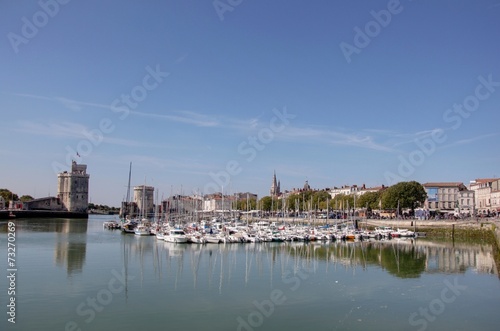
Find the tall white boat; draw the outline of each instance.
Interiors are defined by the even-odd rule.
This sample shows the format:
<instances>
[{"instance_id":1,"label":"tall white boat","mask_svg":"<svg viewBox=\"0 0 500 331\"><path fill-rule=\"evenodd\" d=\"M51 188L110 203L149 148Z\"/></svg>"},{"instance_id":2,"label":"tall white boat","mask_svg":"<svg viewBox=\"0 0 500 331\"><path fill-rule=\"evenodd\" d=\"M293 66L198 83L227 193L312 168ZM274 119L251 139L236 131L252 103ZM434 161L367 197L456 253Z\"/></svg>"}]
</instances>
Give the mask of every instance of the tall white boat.
<instances>
[{"instance_id":1,"label":"tall white boat","mask_svg":"<svg viewBox=\"0 0 500 331\"><path fill-rule=\"evenodd\" d=\"M188 238L186 234L183 230L179 229L171 229L168 234L167 233L164 237L164 241L174 243L187 243L188 239Z\"/></svg>"}]
</instances>

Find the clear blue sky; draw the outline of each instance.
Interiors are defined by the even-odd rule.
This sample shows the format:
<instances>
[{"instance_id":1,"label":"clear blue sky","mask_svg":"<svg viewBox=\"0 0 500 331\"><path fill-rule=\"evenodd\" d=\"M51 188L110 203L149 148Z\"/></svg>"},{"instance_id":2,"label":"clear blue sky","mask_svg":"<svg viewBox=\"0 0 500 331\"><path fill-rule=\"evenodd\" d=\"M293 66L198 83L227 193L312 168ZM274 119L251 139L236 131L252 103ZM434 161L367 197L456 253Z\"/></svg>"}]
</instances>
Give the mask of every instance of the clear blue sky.
<instances>
[{"instance_id":1,"label":"clear blue sky","mask_svg":"<svg viewBox=\"0 0 500 331\"><path fill-rule=\"evenodd\" d=\"M223 183L225 192L253 192L262 196L268 194L274 169L283 189L302 187L306 179L314 189L352 184L378 186L399 180L436 181L463 181L499 175L500 71L500 0L440 1L336 1L244 0L231 3L193 0L155 1L71 1L65 4L48 0L45 11L37 1L1 1L0 6L0 55L2 67L0 77L0 159L0 187L39 197L56 194L56 172L72 158L89 166L91 202L118 206L126 194L129 162L132 162L132 185L149 184L158 188L159 194L207 192ZM85 132L102 132L90 138ZM233 174L221 176L228 169Z\"/></svg>"}]
</instances>

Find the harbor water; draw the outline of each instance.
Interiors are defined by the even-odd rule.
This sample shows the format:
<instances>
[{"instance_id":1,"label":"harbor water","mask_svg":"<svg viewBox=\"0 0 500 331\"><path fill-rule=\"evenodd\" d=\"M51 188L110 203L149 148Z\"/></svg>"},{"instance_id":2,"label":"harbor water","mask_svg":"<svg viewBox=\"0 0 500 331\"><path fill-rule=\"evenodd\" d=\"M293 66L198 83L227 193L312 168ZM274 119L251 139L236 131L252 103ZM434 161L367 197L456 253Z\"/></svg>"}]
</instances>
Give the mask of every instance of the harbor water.
<instances>
[{"instance_id":1,"label":"harbor water","mask_svg":"<svg viewBox=\"0 0 500 331\"><path fill-rule=\"evenodd\" d=\"M49 219L21 219L0 221L0 252L4 276L0 286L0 301L4 311L0 324L2 330L203 330L498 330L500 323L500 282L492 246L484 243L439 242L428 239L395 239L380 241L305 243L300 242L236 244L173 244L157 240L155 236L137 236L103 228L103 223L113 216L90 216L89 220ZM13 298L15 317L10 314Z\"/></svg>"}]
</instances>

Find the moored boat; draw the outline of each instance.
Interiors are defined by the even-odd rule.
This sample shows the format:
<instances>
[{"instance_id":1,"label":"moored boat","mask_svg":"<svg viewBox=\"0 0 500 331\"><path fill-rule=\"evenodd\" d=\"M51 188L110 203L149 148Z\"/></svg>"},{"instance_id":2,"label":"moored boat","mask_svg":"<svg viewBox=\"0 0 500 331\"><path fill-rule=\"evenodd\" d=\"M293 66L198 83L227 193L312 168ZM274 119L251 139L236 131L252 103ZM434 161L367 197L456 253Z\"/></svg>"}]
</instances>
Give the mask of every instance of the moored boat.
<instances>
[{"instance_id":1,"label":"moored boat","mask_svg":"<svg viewBox=\"0 0 500 331\"><path fill-rule=\"evenodd\" d=\"M181 229L171 229L168 234L164 235L164 241L174 243L186 243L188 242L188 238L185 232Z\"/></svg>"}]
</instances>

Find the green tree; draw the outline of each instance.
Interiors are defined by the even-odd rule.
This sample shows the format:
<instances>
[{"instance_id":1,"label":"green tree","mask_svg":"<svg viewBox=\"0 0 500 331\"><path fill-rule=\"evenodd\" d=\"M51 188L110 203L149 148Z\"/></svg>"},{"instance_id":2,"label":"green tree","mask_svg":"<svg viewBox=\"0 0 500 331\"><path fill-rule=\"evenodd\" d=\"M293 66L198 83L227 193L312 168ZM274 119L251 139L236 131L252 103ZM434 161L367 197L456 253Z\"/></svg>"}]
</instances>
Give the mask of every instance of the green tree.
<instances>
[{"instance_id":1,"label":"green tree","mask_svg":"<svg viewBox=\"0 0 500 331\"><path fill-rule=\"evenodd\" d=\"M409 182L401 182L397 184L390 187L383 192L382 197L382 204L383 208L388 209L396 209L399 205L400 209L407 208L411 209L413 214L415 208L424 203L427 197L427 193L421 184L415 181L411 181Z\"/></svg>"},{"instance_id":2,"label":"green tree","mask_svg":"<svg viewBox=\"0 0 500 331\"><path fill-rule=\"evenodd\" d=\"M333 201L333 208L335 208L339 210L343 210L348 208L351 209L354 207L354 196L352 195L351 195L340 194L336 195Z\"/></svg>"},{"instance_id":3,"label":"green tree","mask_svg":"<svg viewBox=\"0 0 500 331\"><path fill-rule=\"evenodd\" d=\"M10 190L3 188L1 189L0 190L0 196L2 196L6 202L10 201L11 200L15 201L19 200L19 198L17 194L13 194Z\"/></svg>"},{"instance_id":4,"label":"green tree","mask_svg":"<svg viewBox=\"0 0 500 331\"><path fill-rule=\"evenodd\" d=\"M262 209L262 210L266 211L270 211L271 209L272 201L270 196L265 196L260 199L259 203Z\"/></svg>"},{"instance_id":5,"label":"green tree","mask_svg":"<svg viewBox=\"0 0 500 331\"><path fill-rule=\"evenodd\" d=\"M320 210L326 209L326 203L327 201L330 197L329 193L326 191L323 190L321 191L314 192L314 194L312 196L313 209L317 209L315 208L322 209Z\"/></svg>"},{"instance_id":6,"label":"green tree","mask_svg":"<svg viewBox=\"0 0 500 331\"><path fill-rule=\"evenodd\" d=\"M292 194L287 197L286 205L287 204L289 210L294 211L301 207L300 202L301 197L297 194Z\"/></svg>"},{"instance_id":7,"label":"green tree","mask_svg":"<svg viewBox=\"0 0 500 331\"><path fill-rule=\"evenodd\" d=\"M369 210L378 209L379 207L379 203L381 195L381 193L379 192L368 192L363 194L359 197L357 201L357 205L363 208L367 208L367 205Z\"/></svg>"},{"instance_id":8,"label":"green tree","mask_svg":"<svg viewBox=\"0 0 500 331\"><path fill-rule=\"evenodd\" d=\"M34 200L34 198L32 196L28 195L24 195L22 196L21 196L19 200L23 202L26 202Z\"/></svg>"},{"instance_id":9,"label":"green tree","mask_svg":"<svg viewBox=\"0 0 500 331\"><path fill-rule=\"evenodd\" d=\"M238 210L245 211L248 209L249 210L255 210L257 204L256 199L250 199L247 201L246 199L243 199L235 201L235 206L232 207L234 207Z\"/></svg>"}]
</instances>

